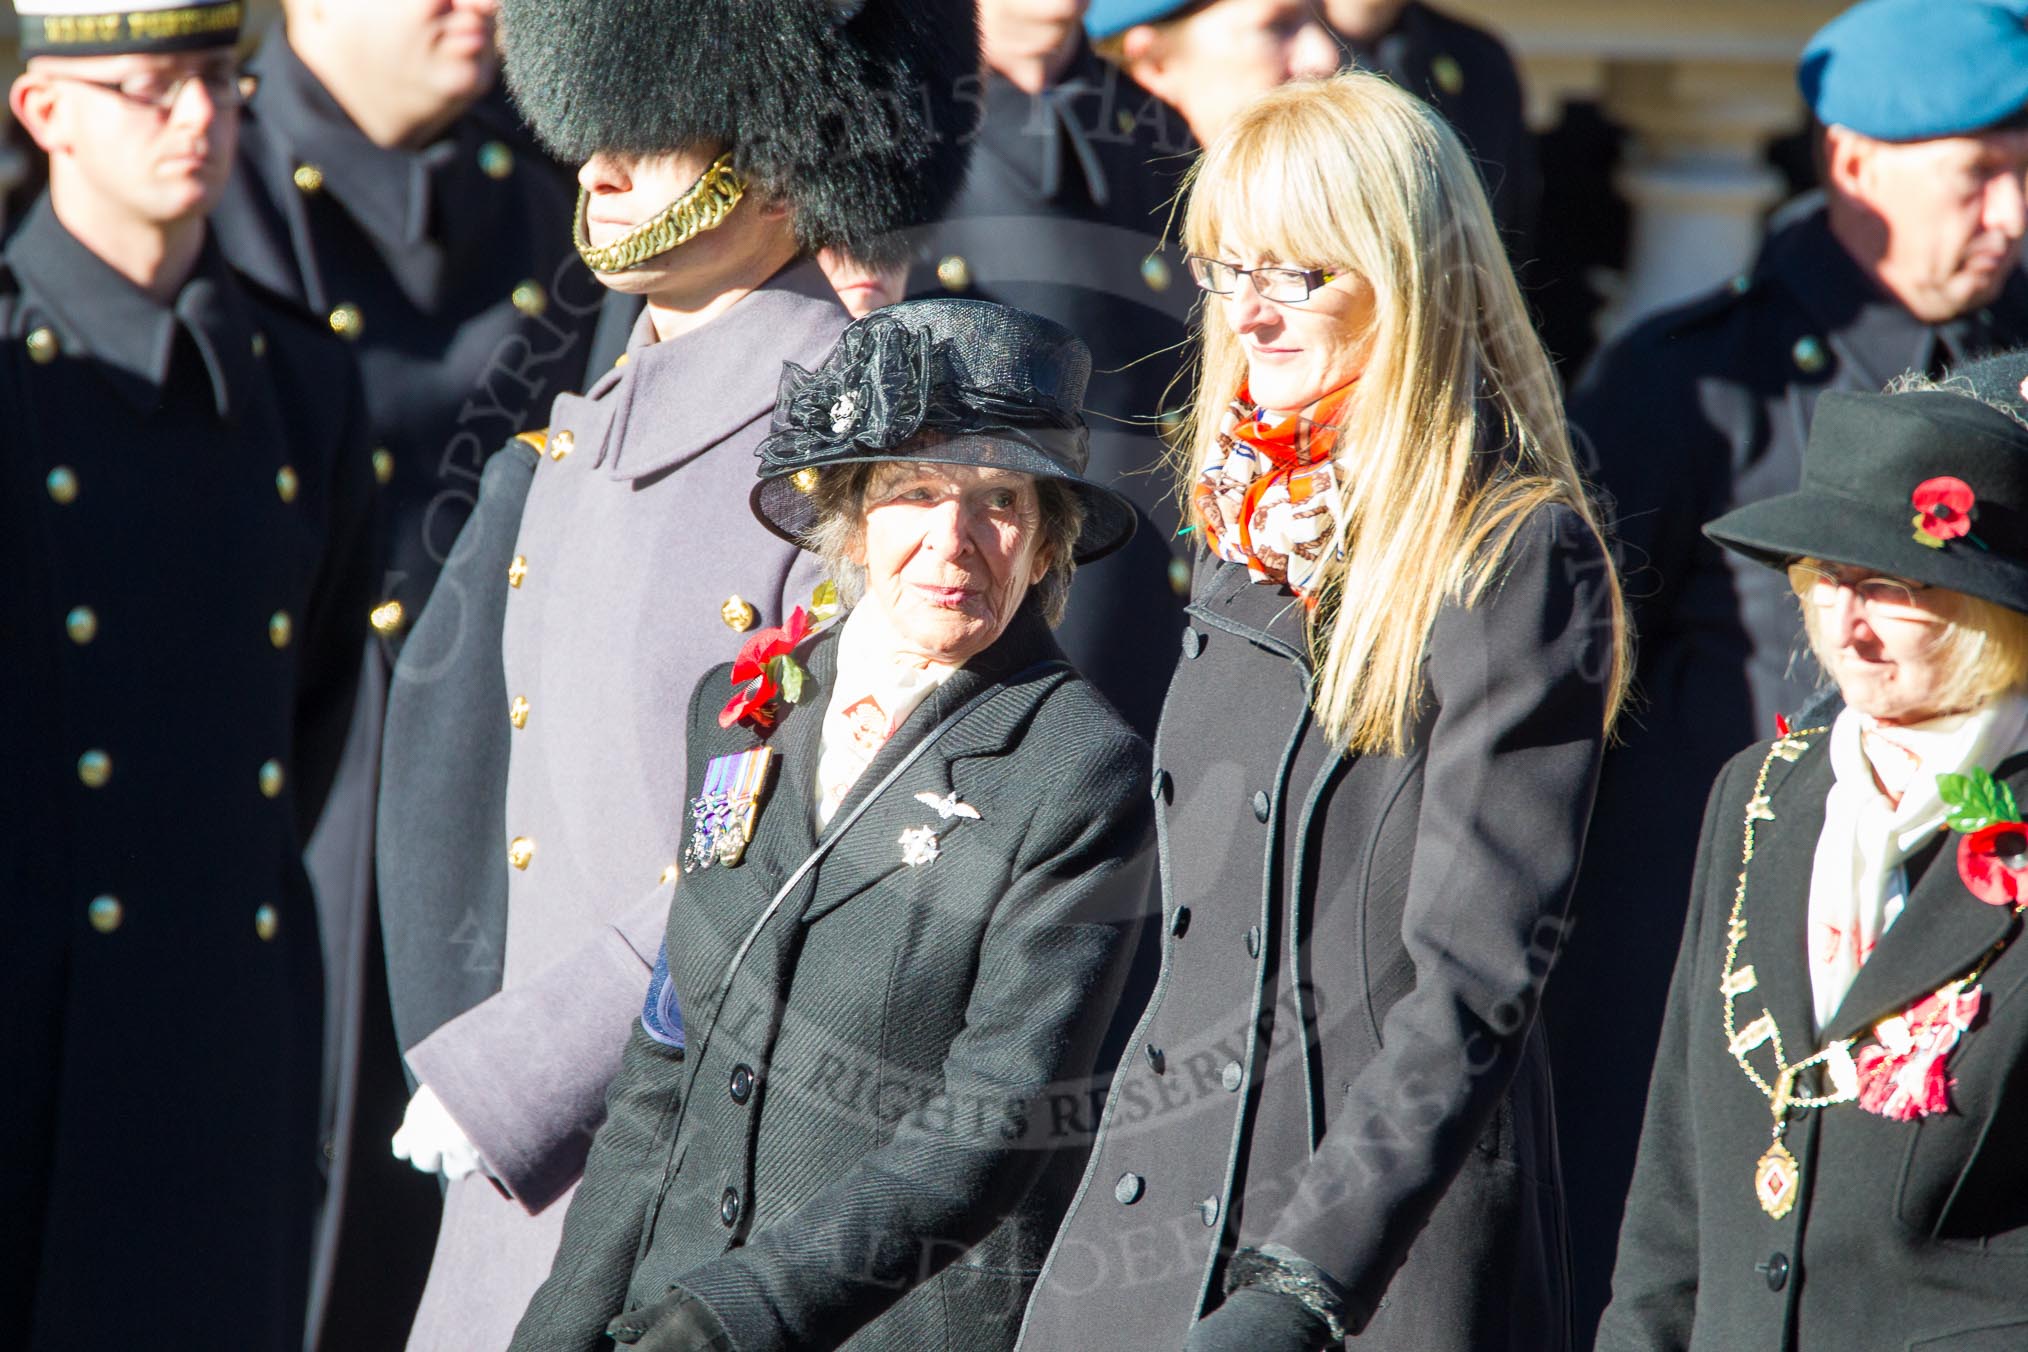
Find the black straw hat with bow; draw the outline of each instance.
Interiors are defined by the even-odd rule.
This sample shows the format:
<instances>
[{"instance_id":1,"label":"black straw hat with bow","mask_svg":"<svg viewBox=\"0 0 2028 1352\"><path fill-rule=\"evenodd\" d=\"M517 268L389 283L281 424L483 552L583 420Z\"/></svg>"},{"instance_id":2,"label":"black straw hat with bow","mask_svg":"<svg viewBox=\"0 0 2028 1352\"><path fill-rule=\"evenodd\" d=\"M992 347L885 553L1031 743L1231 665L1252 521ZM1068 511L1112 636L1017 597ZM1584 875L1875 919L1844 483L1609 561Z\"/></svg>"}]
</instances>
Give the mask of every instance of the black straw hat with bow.
<instances>
[{"instance_id":1,"label":"black straw hat with bow","mask_svg":"<svg viewBox=\"0 0 2028 1352\"><path fill-rule=\"evenodd\" d=\"M1089 435L1081 410L1092 363L1087 345L1060 324L1011 307L973 300L927 299L882 308L851 324L816 371L785 364L770 436L760 445L760 481L752 495L753 510L765 526L787 539L804 544L817 520L817 472L826 466L902 460L994 467L1060 482L1077 494L1084 507L1084 524L1072 554L1082 564L1118 549L1133 535L1136 517L1126 498L1083 477L1089 458Z\"/></svg>"}]
</instances>

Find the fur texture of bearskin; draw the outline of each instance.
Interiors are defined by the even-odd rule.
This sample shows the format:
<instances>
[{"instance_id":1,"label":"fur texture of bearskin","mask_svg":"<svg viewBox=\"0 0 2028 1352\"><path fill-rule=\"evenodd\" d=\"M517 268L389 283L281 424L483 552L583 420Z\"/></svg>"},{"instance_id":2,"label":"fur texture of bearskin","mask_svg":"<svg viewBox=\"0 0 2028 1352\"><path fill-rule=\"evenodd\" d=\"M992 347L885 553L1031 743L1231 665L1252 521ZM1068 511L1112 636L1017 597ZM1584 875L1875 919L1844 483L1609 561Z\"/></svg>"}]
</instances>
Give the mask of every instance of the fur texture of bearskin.
<instances>
[{"instance_id":1,"label":"fur texture of bearskin","mask_svg":"<svg viewBox=\"0 0 2028 1352\"><path fill-rule=\"evenodd\" d=\"M790 201L799 241L808 250L832 245L875 263L895 258L902 246L894 234L935 220L960 188L981 95L976 12L967 0L630 0L503 0L507 85L535 131L556 154L574 164L601 152L642 157L699 146L732 147L734 165L759 189Z\"/></svg>"}]
</instances>

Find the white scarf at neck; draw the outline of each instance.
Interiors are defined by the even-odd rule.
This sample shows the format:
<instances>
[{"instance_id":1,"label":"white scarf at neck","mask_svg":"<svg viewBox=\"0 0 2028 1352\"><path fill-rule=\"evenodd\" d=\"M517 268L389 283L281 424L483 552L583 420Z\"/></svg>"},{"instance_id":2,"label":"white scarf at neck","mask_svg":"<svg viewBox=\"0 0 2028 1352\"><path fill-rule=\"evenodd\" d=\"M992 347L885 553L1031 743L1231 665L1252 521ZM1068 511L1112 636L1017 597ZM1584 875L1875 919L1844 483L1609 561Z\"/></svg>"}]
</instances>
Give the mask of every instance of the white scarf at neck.
<instances>
[{"instance_id":1,"label":"white scarf at neck","mask_svg":"<svg viewBox=\"0 0 2028 1352\"><path fill-rule=\"evenodd\" d=\"M1937 775L1988 768L2019 747L2028 728L2028 699L2005 695L1967 713L1941 716L1921 723L1886 727L1848 707L1837 716L1828 740L1834 783L1826 798L1825 822L1815 850L1808 903L1807 956L1817 1028L1827 1025L1877 941L1898 918L1907 898L1904 862L1926 844L1945 823L1948 811L1939 794ZM1898 804L1881 791L1882 784L1902 788Z\"/></svg>"}]
</instances>

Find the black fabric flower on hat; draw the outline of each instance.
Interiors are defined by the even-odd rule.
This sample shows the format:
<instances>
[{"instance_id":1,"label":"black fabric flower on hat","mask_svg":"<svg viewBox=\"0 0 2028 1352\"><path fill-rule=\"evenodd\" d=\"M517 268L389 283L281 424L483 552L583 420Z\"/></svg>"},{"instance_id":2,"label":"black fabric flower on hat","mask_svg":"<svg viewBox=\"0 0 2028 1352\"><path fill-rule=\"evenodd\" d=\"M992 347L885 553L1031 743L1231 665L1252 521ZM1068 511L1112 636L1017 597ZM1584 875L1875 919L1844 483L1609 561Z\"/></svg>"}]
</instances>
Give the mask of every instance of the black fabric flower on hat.
<instances>
[{"instance_id":1,"label":"black fabric flower on hat","mask_svg":"<svg viewBox=\"0 0 2028 1352\"><path fill-rule=\"evenodd\" d=\"M927 330L916 330L878 311L848 328L828 359L814 372L785 362L770 434L760 451L764 460L777 465L798 465L845 456L892 450L918 435L929 415L936 386L951 380L938 338Z\"/></svg>"}]
</instances>

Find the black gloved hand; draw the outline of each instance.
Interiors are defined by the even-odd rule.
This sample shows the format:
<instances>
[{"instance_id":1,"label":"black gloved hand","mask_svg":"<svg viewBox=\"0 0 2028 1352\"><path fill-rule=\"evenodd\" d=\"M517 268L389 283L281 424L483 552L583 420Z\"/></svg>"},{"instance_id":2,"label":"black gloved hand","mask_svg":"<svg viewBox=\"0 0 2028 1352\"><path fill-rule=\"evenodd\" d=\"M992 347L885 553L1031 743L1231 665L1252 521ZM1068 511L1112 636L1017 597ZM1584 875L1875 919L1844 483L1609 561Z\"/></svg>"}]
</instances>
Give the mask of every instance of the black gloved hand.
<instances>
[{"instance_id":1,"label":"black gloved hand","mask_svg":"<svg viewBox=\"0 0 2028 1352\"><path fill-rule=\"evenodd\" d=\"M672 1289L667 1297L653 1304L622 1313L608 1324L607 1333L618 1343L641 1352L738 1352L733 1340L709 1307L681 1287Z\"/></svg>"},{"instance_id":2,"label":"black gloved hand","mask_svg":"<svg viewBox=\"0 0 2028 1352\"><path fill-rule=\"evenodd\" d=\"M1331 1345L1329 1326L1296 1298L1271 1291L1243 1287L1231 1293L1220 1307L1193 1326L1183 1352L1319 1352Z\"/></svg>"}]
</instances>

